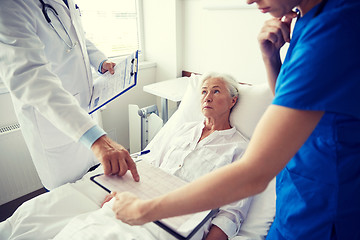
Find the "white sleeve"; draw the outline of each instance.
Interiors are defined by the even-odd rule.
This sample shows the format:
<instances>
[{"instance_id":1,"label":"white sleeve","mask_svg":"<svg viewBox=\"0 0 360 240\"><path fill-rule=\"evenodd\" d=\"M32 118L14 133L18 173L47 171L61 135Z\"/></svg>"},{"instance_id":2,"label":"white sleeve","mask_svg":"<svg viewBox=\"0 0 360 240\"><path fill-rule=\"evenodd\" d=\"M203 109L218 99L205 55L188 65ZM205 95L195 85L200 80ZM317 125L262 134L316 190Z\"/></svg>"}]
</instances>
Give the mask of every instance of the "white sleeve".
<instances>
[{"instance_id":1,"label":"white sleeve","mask_svg":"<svg viewBox=\"0 0 360 240\"><path fill-rule=\"evenodd\" d=\"M252 198L253 197L249 197L240 201L238 201L228 205L226 205L220 208L219 211L211 223L215 225L221 229L228 237L228 238L232 238L236 236L238 233L240 229L241 225L244 221L246 217L251 204Z\"/></svg>"},{"instance_id":2,"label":"white sleeve","mask_svg":"<svg viewBox=\"0 0 360 240\"><path fill-rule=\"evenodd\" d=\"M236 236L240 230L242 224L247 216L253 197L250 197L224 206L220 208L218 213L213 219L211 223L217 226L227 235L229 239ZM243 139L246 140L240 144L235 148L233 150L233 157L232 162L237 161L241 158L244 153L248 143L247 139Z\"/></svg>"},{"instance_id":3,"label":"white sleeve","mask_svg":"<svg viewBox=\"0 0 360 240\"><path fill-rule=\"evenodd\" d=\"M90 61L91 64L96 70L97 71L99 67L101 62L105 60L107 60L107 56L98 49L90 40L86 39L86 43L87 51Z\"/></svg>"}]
</instances>

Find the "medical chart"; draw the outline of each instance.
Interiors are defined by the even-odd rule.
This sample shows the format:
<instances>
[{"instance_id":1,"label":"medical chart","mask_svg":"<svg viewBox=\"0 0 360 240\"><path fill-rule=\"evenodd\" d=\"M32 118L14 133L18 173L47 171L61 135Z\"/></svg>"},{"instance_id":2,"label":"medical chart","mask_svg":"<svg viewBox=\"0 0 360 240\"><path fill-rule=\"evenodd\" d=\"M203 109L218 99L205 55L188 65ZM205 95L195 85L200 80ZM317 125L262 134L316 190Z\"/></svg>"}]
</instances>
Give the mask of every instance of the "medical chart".
<instances>
[{"instance_id":1,"label":"medical chart","mask_svg":"<svg viewBox=\"0 0 360 240\"><path fill-rule=\"evenodd\" d=\"M188 183L177 177L166 172L159 168L152 165L145 161L141 161L137 163L137 167L140 177L140 181L136 183L133 179L129 170L123 177L115 176L96 175L90 179L109 192L113 191L118 192L123 192L125 191L133 193L142 199L148 199L156 197L171 191ZM206 222L208 218L212 216L217 211L206 211L198 213L169 218L154 222L158 225L179 239L189 239L200 228L202 224Z\"/></svg>"},{"instance_id":2,"label":"medical chart","mask_svg":"<svg viewBox=\"0 0 360 240\"><path fill-rule=\"evenodd\" d=\"M94 81L93 90L91 101L89 105L89 115L124 93L136 85L137 80L138 60L138 51L137 51L125 58L120 61L116 62L114 69L115 73L112 75L108 72L102 75Z\"/></svg>"}]
</instances>

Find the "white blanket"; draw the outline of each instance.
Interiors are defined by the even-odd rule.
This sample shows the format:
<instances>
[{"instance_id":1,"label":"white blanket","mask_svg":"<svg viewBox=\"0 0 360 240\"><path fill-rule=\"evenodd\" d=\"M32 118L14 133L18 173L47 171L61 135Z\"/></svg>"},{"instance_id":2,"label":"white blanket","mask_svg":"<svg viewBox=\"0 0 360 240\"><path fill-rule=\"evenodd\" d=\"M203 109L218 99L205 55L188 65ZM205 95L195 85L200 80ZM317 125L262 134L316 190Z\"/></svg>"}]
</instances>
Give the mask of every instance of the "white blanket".
<instances>
[{"instance_id":1,"label":"white blanket","mask_svg":"<svg viewBox=\"0 0 360 240\"><path fill-rule=\"evenodd\" d=\"M0 239L52 239L74 216L99 209L101 204L107 194L108 193L89 181L90 176L102 171L100 167L97 171L88 173L80 180L72 184L67 184L55 189L52 191L41 195L21 205L10 218L0 223Z\"/></svg>"},{"instance_id":2,"label":"white blanket","mask_svg":"<svg viewBox=\"0 0 360 240\"><path fill-rule=\"evenodd\" d=\"M154 240L165 239L170 240L175 238L168 234L153 223L149 223L142 226L131 226L123 223L115 218L114 213L111 208L113 201L105 204L103 208L97 210L92 212L82 214L72 219L53 240L129 240L140 240L138 239Z\"/></svg>"},{"instance_id":3,"label":"white blanket","mask_svg":"<svg viewBox=\"0 0 360 240\"><path fill-rule=\"evenodd\" d=\"M90 180L91 176L104 172L100 166L97 170L86 174L83 178L75 183L64 185L28 201L19 207L11 217L0 223L0 239L17 240L25 240L33 239L40 240L55 239L78 240L82 239L87 240L93 239L112 240L135 240L133 239L155 240L164 239L169 240L176 239L153 223L149 223L142 226L129 226L116 219L111 209L112 201L105 204L103 208L100 207L105 197L108 193ZM201 240L201 236L193 238Z\"/></svg>"}]
</instances>

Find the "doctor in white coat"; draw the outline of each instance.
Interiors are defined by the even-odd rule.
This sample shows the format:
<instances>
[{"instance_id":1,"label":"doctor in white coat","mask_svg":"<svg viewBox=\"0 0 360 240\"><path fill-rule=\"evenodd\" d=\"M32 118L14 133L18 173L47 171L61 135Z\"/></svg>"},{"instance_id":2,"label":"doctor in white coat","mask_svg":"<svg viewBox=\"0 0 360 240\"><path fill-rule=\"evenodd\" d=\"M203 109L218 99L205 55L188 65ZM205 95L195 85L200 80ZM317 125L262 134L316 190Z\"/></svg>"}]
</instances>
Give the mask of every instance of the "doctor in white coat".
<instances>
[{"instance_id":1,"label":"doctor in white coat","mask_svg":"<svg viewBox=\"0 0 360 240\"><path fill-rule=\"evenodd\" d=\"M110 139L88 112L88 106L91 98L93 82L91 70L91 66L103 73L108 70L113 73L114 63L106 61L106 56L97 49L90 41L86 40L80 21L80 11L72 0L18 0L0 0L0 78L9 90L23 135L27 144L35 166L45 188L52 189L65 183L75 181L83 176L89 169L100 161L106 174L116 174L123 175L127 170L131 171L135 180L139 179L136 167L129 154L123 147Z\"/></svg>"}]
</instances>

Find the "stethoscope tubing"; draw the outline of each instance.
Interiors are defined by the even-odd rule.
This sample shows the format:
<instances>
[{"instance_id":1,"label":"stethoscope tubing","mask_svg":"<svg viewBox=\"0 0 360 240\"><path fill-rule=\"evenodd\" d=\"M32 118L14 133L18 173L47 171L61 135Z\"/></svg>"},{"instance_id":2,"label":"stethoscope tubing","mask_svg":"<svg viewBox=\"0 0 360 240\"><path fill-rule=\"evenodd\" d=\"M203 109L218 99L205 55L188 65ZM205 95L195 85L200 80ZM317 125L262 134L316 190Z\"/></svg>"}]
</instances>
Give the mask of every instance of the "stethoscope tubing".
<instances>
[{"instance_id":1,"label":"stethoscope tubing","mask_svg":"<svg viewBox=\"0 0 360 240\"><path fill-rule=\"evenodd\" d=\"M39 0L42 5L42 11L44 16L46 20L53 29L60 39L66 44L69 49L73 49L75 47L76 43L73 43L73 42L64 24L63 23L54 7L49 4L45 3L43 0ZM47 12L49 10L52 12L59 22L64 30L65 34L66 34L70 41L70 44L68 44L62 36L61 36L52 23L52 22Z\"/></svg>"}]
</instances>

